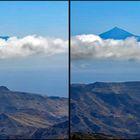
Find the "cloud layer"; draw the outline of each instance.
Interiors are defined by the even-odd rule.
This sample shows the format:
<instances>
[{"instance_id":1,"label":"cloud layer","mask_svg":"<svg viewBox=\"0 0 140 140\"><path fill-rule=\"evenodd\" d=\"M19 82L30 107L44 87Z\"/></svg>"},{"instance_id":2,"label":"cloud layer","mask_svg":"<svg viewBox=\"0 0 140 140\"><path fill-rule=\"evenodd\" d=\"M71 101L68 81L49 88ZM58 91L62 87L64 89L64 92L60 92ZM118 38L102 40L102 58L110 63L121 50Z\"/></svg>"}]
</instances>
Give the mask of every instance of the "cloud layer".
<instances>
[{"instance_id":1,"label":"cloud layer","mask_svg":"<svg viewBox=\"0 0 140 140\"><path fill-rule=\"evenodd\" d=\"M116 40L110 39L104 40L99 37L99 36L91 34L87 35L80 35L72 37L71 53L71 57L73 60L84 59L104 59L125 60L140 60L140 42L139 42L134 38L133 37L125 39L126 40Z\"/></svg>"},{"instance_id":2,"label":"cloud layer","mask_svg":"<svg viewBox=\"0 0 140 140\"><path fill-rule=\"evenodd\" d=\"M57 38L50 38L39 36L34 35L30 35L22 38L12 37L7 40L1 39L0 40L0 59L16 57L23 57L33 55L42 54L49 55L47 56L52 55L60 53L64 53L68 51L68 45L67 41Z\"/></svg>"},{"instance_id":3,"label":"cloud layer","mask_svg":"<svg viewBox=\"0 0 140 140\"><path fill-rule=\"evenodd\" d=\"M73 60L84 59L101 59L128 60L140 60L140 42L139 42L134 38L128 38L124 40L116 40L110 39L104 40L99 37L99 36L91 34L87 35L80 35L72 37L71 48L71 57ZM62 40L64 39L55 38L51 38L33 35L30 35L22 38L12 37L7 40L1 39L0 40L0 59L16 57L22 57L41 54L48 56L61 53L64 53L68 51L68 41Z\"/></svg>"}]
</instances>

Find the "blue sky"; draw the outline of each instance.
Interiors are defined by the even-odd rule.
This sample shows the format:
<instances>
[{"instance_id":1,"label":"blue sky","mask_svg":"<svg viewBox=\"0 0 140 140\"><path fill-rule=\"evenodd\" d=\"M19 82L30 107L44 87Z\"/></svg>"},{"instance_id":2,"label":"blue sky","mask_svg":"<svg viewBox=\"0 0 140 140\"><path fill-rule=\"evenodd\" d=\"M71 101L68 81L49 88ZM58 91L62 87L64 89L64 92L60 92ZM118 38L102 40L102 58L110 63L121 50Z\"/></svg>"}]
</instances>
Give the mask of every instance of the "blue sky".
<instances>
[{"instance_id":1,"label":"blue sky","mask_svg":"<svg viewBox=\"0 0 140 140\"><path fill-rule=\"evenodd\" d=\"M126 30L134 34L139 35L140 35L140 2L123 2L119 2L111 1L113 2L101 1L100 2L94 1L78 1L76 2L72 1L71 4L71 30L72 36L76 35L87 34L95 34L97 35L111 29L112 28L116 26ZM136 61L122 60L114 60L110 59L104 60L98 60L95 58L87 58L89 59L84 58L86 59L72 60L72 68L71 79L73 83L91 83L97 81L111 82L124 81L139 81L140 79L139 74L140 76L140 60ZM87 51L89 50L94 51L93 47L95 46L90 46L86 45L84 41L83 42L83 47L82 45L82 41L77 43L79 53L82 49L84 50L83 55L85 52L87 47ZM88 51L87 55L94 54L89 52ZM87 42L87 44L92 44L88 42ZM119 51L121 52L121 47ZM129 46L130 48L133 46ZM110 53L112 53L110 49ZM129 55L129 51L128 49L128 53ZM79 49L82 48L81 50ZM133 52L133 47L132 50Z\"/></svg>"},{"instance_id":2,"label":"blue sky","mask_svg":"<svg viewBox=\"0 0 140 140\"><path fill-rule=\"evenodd\" d=\"M50 96L59 96L68 97L68 58L67 51L64 53L56 53L59 47L61 51L64 44L67 50L68 48L63 42L68 39L68 2L64 1L54 2L49 1L43 2L38 1L38 2L33 1L31 2L17 2L19 1L13 2L8 1L6 2L0 2L0 36L7 35L11 37L13 36L20 37L14 39L11 41L5 41L0 40L2 42L0 45L0 56L5 55L3 56L7 57L4 59L0 57L0 85L7 86L10 90L29 92L43 94ZM53 52L55 53L50 55L46 53L38 55L38 52L34 55L21 57L19 56L25 53L25 54L33 50L33 49L38 50L45 49L43 48L47 48L43 51ZM29 40L27 35L32 35L34 34L41 36L42 38L35 37L31 36ZM54 38L59 38L62 40L54 40ZM13 44L19 44L16 48ZM36 42L38 42L40 45L36 46ZM19 51L20 55L16 56ZM4 41L5 46L2 45ZM21 49L19 48L17 47L22 47ZM12 49L13 51L8 51ZM8 57L12 55L13 57ZM25 50L28 49L28 51Z\"/></svg>"},{"instance_id":3,"label":"blue sky","mask_svg":"<svg viewBox=\"0 0 140 140\"><path fill-rule=\"evenodd\" d=\"M140 10L140 2L132 2L134 1L128 2L130 1L124 2L119 2L111 1L113 2L101 1L100 2L94 1L87 1L82 2L78 1L76 2L72 1L71 4L71 21L72 35L81 34L88 34L90 33L95 34L99 34L116 26L123 28L135 34L140 35Z\"/></svg>"},{"instance_id":4,"label":"blue sky","mask_svg":"<svg viewBox=\"0 0 140 140\"><path fill-rule=\"evenodd\" d=\"M8 2L10 1L4 2L0 2L0 22L1 20L0 27L0 35L19 36L19 37L24 36L31 34L43 35L45 36L60 37L67 38L68 15L68 3L63 1L55 2L47 1L49 2L36 2L32 1L28 2Z\"/></svg>"}]
</instances>

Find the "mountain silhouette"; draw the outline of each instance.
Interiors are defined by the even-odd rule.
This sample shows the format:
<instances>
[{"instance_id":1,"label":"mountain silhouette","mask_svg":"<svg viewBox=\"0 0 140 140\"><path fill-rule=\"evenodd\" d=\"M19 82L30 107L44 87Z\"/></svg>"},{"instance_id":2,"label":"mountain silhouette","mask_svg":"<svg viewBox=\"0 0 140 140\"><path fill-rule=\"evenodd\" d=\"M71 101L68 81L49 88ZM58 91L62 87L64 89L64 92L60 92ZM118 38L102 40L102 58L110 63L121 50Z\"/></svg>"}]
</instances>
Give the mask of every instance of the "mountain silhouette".
<instances>
[{"instance_id":1,"label":"mountain silhouette","mask_svg":"<svg viewBox=\"0 0 140 140\"><path fill-rule=\"evenodd\" d=\"M99 36L104 39L110 39L123 40L130 37L135 37L139 42L140 40L140 36L135 35L123 29L116 27L112 28L112 29L100 34Z\"/></svg>"},{"instance_id":2,"label":"mountain silhouette","mask_svg":"<svg viewBox=\"0 0 140 140\"><path fill-rule=\"evenodd\" d=\"M6 40L10 37L8 36L0 36L0 39L2 39Z\"/></svg>"}]
</instances>

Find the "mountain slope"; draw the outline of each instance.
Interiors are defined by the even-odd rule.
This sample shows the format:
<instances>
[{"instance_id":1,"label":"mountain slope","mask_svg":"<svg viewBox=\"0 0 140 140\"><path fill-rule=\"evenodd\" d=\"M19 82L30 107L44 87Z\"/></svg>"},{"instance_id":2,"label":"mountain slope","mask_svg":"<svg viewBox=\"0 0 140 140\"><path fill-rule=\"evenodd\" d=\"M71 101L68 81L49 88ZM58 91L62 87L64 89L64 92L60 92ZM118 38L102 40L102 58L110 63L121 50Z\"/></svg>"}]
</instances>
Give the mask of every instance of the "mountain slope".
<instances>
[{"instance_id":1,"label":"mountain slope","mask_svg":"<svg viewBox=\"0 0 140 140\"><path fill-rule=\"evenodd\" d=\"M139 42L140 40L140 36L135 35L124 30L120 28L116 27L114 27L114 28L99 35L101 38L106 39L110 39L123 40L129 37L135 37Z\"/></svg>"},{"instance_id":2,"label":"mountain slope","mask_svg":"<svg viewBox=\"0 0 140 140\"><path fill-rule=\"evenodd\" d=\"M72 132L81 132L85 133L87 132L96 133L100 133L110 135L114 137L133 138L135 138L140 137L140 101L139 97L140 89L140 82L135 82L115 83L111 83L95 82L97 83L89 84L75 84L71 85L71 128Z\"/></svg>"},{"instance_id":3,"label":"mountain slope","mask_svg":"<svg viewBox=\"0 0 140 140\"><path fill-rule=\"evenodd\" d=\"M29 135L28 135L34 128L30 126L26 126L26 125L19 122L12 118L12 116L2 113L0 115L0 139L5 139L20 138L29 138ZM22 134L21 136L21 131L23 131Z\"/></svg>"},{"instance_id":4,"label":"mountain slope","mask_svg":"<svg viewBox=\"0 0 140 140\"><path fill-rule=\"evenodd\" d=\"M0 36L0 39L2 39L6 40L10 37L8 36Z\"/></svg>"},{"instance_id":5,"label":"mountain slope","mask_svg":"<svg viewBox=\"0 0 140 140\"><path fill-rule=\"evenodd\" d=\"M62 122L58 124L52 126L48 128L44 128L38 129L33 133L32 138L35 139L33 138L40 139L47 139L45 138L53 139L57 139L55 138L60 139L68 139L68 121L64 121L66 122Z\"/></svg>"},{"instance_id":6,"label":"mountain slope","mask_svg":"<svg viewBox=\"0 0 140 140\"><path fill-rule=\"evenodd\" d=\"M47 128L60 123L66 120L67 120L68 114L68 101L66 98L54 97L45 97L40 95L27 93L22 92L10 91L7 87L1 86L0 89L0 139L1 137L12 138L18 138L20 137L25 138L30 137L32 133L38 129L43 128Z\"/></svg>"}]
</instances>

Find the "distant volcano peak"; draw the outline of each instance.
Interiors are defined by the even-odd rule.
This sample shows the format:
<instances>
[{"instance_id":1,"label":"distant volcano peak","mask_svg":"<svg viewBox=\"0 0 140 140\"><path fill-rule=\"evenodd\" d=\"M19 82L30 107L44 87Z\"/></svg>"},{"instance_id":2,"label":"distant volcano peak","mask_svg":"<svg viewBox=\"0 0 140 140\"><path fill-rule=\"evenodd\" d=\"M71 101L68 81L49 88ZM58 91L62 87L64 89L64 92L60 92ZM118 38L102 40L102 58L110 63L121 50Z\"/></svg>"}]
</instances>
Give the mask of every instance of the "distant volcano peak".
<instances>
[{"instance_id":1,"label":"distant volcano peak","mask_svg":"<svg viewBox=\"0 0 140 140\"><path fill-rule=\"evenodd\" d=\"M130 33L127 31L119 27L115 26L115 27L111 29L108 31L106 32L113 32L111 31L120 32L127 33L132 35L134 34Z\"/></svg>"},{"instance_id":2,"label":"distant volcano peak","mask_svg":"<svg viewBox=\"0 0 140 140\"><path fill-rule=\"evenodd\" d=\"M116 29L114 30L119 29L120 30L122 28L120 28L116 26L111 29Z\"/></svg>"},{"instance_id":3,"label":"distant volcano peak","mask_svg":"<svg viewBox=\"0 0 140 140\"><path fill-rule=\"evenodd\" d=\"M8 40L9 36L0 36L0 39Z\"/></svg>"},{"instance_id":4,"label":"distant volcano peak","mask_svg":"<svg viewBox=\"0 0 140 140\"><path fill-rule=\"evenodd\" d=\"M135 35L119 27L116 26L113 28L112 29L100 34L99 36L104 39L110 39L123 40L129 37L134 37L138 40L140 41L140 36Z\"/></svg>"}]
</instances>

